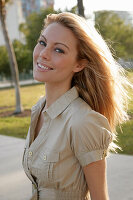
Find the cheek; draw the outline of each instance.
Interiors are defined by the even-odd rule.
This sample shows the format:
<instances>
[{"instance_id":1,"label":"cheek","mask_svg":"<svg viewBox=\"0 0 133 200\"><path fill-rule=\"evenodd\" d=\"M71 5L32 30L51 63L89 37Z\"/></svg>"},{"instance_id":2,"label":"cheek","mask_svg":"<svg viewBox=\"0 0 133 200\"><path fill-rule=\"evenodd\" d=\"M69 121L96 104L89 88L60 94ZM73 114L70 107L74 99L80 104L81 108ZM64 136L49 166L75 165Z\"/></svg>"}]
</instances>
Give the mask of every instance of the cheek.
<instances>
[{"instance_id":1,"label":"cheek","mask_svg":"<svg viewBox=\"0 0 133 200\"><path fill-rule=\"evenodd\" d=\"M59 69L60 68L64 69L69 68L73 66L74 62L71 58L72 57L55 57L54 60L55 65L56 63L56 67L57 65Z\"/></svg>"}]
</instances>

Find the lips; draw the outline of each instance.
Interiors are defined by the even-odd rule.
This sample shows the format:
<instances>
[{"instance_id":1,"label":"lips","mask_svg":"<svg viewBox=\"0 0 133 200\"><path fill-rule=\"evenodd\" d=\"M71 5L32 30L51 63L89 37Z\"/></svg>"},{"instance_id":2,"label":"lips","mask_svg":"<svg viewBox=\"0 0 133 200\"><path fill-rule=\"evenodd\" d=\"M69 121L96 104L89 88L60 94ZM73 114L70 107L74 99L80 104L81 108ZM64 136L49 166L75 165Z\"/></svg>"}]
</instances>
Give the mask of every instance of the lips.
<instances>
[{"instance_id":1,"label":"lips","mask_svg":"<svg viewBox=\"0 0 133 200\"><path fill-rule=\"evenodd\" d=\"M52 68L47 65L40 63L37 62L37 67L42 71L46 71L53 70L53 68Z\"/></svg>"}]
</instances>

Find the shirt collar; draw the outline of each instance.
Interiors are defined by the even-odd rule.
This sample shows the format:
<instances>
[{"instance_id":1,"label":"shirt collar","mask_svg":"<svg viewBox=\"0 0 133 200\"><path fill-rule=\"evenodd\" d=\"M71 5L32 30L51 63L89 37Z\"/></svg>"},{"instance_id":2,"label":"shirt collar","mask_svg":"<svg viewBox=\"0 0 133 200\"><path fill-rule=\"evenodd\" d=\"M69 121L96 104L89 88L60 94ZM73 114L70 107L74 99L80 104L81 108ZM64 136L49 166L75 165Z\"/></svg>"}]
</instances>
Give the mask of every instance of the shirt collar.
<instances>
[{"instance_id":1,"label":"shirt collar","mask_svg":"<svg viewBox=\"0 0 133 200\"><path fill-rule=\"evenodd\" d=\"M53 119L55 118L60 114L68 107L70 103L78 97L79 97L78 91L77 90L75 86L73 87L64 94L57 99L51 106L43 111L44 112L46 111L52 120Z\"/></svg>"},{"instance_id":2,"label":"shirt collar","mask_svg":"<svg viewBox=\"0 0 133 200\"><path fill-rule=\"evenodd\" d=\"M47 113L50 117L52 119L56 118L59 114L60 114L68 107L70 103L78 97L79 97L78 91L77 90L75 86L73 87L64 94L57 99L51 106L46 109L45 109L41 112L47 112ZM40 99L38 103L33 106L31 110L32 110L33 113L40 113L41 109L44 107L46 99L44 98L46 97L44 97Z\"/></svg>"}]
</instances>

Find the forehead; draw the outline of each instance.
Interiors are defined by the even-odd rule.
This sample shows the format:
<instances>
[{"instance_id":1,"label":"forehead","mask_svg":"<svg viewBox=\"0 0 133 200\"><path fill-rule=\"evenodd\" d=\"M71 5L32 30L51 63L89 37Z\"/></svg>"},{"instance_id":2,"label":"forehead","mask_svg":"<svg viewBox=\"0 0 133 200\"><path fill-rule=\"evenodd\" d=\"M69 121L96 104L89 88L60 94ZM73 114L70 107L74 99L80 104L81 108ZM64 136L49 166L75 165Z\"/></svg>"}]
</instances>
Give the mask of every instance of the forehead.
<instances>
[{"instance_id":1,"label":"forehead","mask_svg":"<svg viewBox=\"0 0 133 200\"><path fill-rule=\"evenodd\" d=\"M45 38L49 41L54 42L62 42L70 46L75 45L73 46L77 46L77 40L75 36L72 31L68 28L58 23L53 23L49 25L43 30L42 35L46 37Z\"/></svg>"}]
</instances>

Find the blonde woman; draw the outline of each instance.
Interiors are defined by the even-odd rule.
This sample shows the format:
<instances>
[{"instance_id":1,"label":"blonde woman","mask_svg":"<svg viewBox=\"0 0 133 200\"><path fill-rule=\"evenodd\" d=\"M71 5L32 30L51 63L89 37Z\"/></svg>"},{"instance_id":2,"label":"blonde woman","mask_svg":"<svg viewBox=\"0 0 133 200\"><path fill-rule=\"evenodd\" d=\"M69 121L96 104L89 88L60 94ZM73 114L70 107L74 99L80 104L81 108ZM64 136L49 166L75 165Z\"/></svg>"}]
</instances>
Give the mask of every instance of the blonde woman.
<instances>
[{"instance_id":1,"label":"blonde woman","mask_svg":"<svg viewBox=\"0 0 133 200\"><path fill-rule=\"evenodd\" d=\"M124 104L125 100L124 95L123 80L120 66L117 66L105 42L95 29L88 24L84 19L74 14L68 13L61 13L59 14L51 14L46 17L45 24L33 53L33 75L36 80L45 83L45 97L41 98L32 108L30 129L27 136L23 159L23 166L26 173L32 183L32 200L83 200L87 199L96 200L109 200L107 185L106 174L106 157L109 150L115 148L113 141L116 125L127 118L126 112L124 110Z\"/></svg>"}]
</instances>

